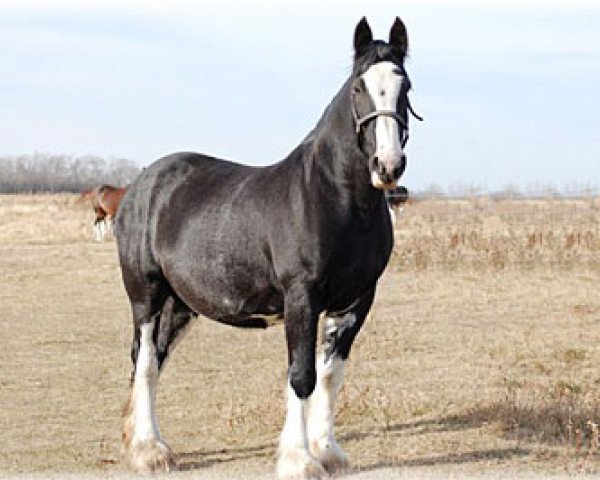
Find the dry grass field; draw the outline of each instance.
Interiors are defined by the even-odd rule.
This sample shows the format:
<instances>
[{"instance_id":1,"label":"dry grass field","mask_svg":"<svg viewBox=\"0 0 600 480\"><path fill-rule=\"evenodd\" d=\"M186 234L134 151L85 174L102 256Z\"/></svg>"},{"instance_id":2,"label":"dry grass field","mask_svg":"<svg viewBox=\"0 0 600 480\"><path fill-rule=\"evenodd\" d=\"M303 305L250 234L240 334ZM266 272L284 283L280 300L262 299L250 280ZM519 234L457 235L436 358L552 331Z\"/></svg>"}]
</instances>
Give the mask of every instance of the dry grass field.
<instances>
[{"instance_id":1,"label":"dry grass field","mask_svg":"<svg viewBox=\"0 0 600 480\"><path fill-rule=\"evenodd\" d=\"M479 197L471 200L426 200L406 207L398 216L395 253L379 288L376 303L355 345L339 404L337 436L351 457L357 480L382 471L380 478L398 477L451 478L473 475L479 478L525 478L548 474L600 473L599 421L600 416L600 199L493 200ZM120 473L120 407L127 393L131 323L128 303L121 282L114 241L93 242L91 209L75 204L71 195L0 196L0 394L0 471L6 475L29 474L42 478L64 474L100 478ZM200 319L174 354L161 380L158 403L163 434L178 454L181 471L172 478L190 478L210 471L209 478L272 476L277 439L283 420L285 356L283 328L275 327L266 331L242 331Z\"/></svg>"}]
</instances>

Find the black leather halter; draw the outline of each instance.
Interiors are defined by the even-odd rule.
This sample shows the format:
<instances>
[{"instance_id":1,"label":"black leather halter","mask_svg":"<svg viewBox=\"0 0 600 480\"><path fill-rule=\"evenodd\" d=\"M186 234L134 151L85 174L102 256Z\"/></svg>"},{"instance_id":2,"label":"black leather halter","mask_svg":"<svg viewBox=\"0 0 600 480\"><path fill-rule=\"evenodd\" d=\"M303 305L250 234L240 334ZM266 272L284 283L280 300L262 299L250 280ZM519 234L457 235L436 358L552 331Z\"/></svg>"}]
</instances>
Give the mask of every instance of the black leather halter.
<instances>
[{"instance_id":1,"label":"black leather halter","mask_svg":"<svg viewBox=\"0 0 600 480\"><path fill-rule=\"evenodd\" d=\"M360 134L363 125L371 120L381 116L388 116L393 118L398 122L405 132L405 137L408 137L408 127L407 123L396 111L390 110L375 110L361 117L358 116L354 100L354 93L351 99L351 108L356 127L356 133ZM407 103L409 112L417 119L421 121L424 119L415 112L409 102Z\"/></svg>"},{"instance_id":2,"label":"black leather halter","mask_svg":"<svg viewBox=\"0 0 600 480\"><path fill-rule=\"evenodd\" d=\"M403 118L396 112L391 110L376 110L367 114L363 117L359 117L357 113L353 102L352 107L352 111L354 118L356 126L356 134L360 133L362 126L369 121L379 116L388 116L394 118L406 131L408 128Z\"/></svg>"}]
</instances>

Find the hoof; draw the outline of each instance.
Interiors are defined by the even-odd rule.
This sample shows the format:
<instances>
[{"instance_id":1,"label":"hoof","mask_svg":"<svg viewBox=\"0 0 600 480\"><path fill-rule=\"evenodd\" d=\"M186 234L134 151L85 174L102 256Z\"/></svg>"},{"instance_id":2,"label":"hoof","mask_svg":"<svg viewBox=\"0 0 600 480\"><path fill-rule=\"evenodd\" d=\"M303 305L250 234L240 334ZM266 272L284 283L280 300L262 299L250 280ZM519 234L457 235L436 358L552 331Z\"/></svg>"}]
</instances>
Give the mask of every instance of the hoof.
<instances>
[{"instance_id":1,"label":"hoof","mask_svg":"<svg viewBox=\"0 0 600 480\"><path fill-rule=\"evenodd\" d=\"M325 438L325 439L311 441L310 447L311 449L311 453L323 466L328 473L333 474L344 472L349 469L349 462L348 457L346 454L335 440L336 439L330 440Z\"/></svg>"},{"instance_id":2,"label":"hoof","mask_svg":"<svg viewBox=\"0 0 600 480\"><path fill-rule=\"evenodd\" d=\"M170 448L163 442L156 440L148 440L136 444L132 444L126 453L126 459L131 469L137 473L143 474L164 473L170 472L176 470L176 464L174 456Z\"/></svg>"},{"instance_id":3,"label":"hoof","mask_svg":"<svg viewBox=\"0 0 600 480\"><path fill-rule=\"evenodd\" d=\"M280 452L277 466L277 474L279 479L292 480L321 480L329 478L328 474L321 464L305 451L299 448L285 450Z\"/></svg>"}]
</instances>

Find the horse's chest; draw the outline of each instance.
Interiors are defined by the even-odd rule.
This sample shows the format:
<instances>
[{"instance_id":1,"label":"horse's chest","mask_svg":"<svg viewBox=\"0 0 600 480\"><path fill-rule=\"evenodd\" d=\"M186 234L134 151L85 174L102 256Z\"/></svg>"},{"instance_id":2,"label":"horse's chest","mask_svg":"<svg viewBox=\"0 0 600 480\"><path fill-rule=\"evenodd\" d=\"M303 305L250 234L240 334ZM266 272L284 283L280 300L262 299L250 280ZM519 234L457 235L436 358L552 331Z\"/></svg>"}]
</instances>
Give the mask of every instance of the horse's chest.
<instances>
[{"instance_id":1,"label":"horse's chest","mask_svg":"<svg viewBox=\"0 0 600 480\"><path fill-rule=\"evenodd\" d=\"M355 300L356 296L360 295L373 286L387 265L391 251L391 241L382 235L363 235L345 239L330 266L328 286L328 294L333 303L342 303Z\"/></svg>"},{"instance_id":2,"label":"horse's chest","mask_svg":"<svg viewBox=\"0 0 600 480\"><path fill-rule=\"evenodd\" d=\"M331 276L333 287L338 288L346 287L362 290L365 285L369 285L376 281L385 267L386 260L381 253L376 252L372 255L359 255L353 256L349 255L345 255L337 260L333 266Z\"/></svg>"}]
</instances>

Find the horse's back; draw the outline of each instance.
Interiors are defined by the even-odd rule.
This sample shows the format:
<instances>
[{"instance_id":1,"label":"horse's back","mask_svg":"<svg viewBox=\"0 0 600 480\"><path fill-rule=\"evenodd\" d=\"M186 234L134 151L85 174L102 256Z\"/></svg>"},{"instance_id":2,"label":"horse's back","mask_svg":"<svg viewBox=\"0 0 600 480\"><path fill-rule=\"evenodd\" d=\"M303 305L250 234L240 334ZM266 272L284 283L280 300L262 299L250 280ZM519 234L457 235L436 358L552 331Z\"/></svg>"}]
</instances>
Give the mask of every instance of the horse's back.
<instances>
[{"instance_id":1,"label":"horse's back","mask_svg":"<svg viewBox=\"0 0 600 480\"><path fill-rule=\"evenodd\" d=\"M148 233L153 208L156 201L166 196L167 190L172 191L185 176L187 172L193 164L200 164L202 160L201 155L188 153L175 153L159 159L143 170L128 188L123 197L115 221L117 237L120 241L119 248L129 242L136 242L140 240L140 236Z\"/></svg>"}]
</instances>

